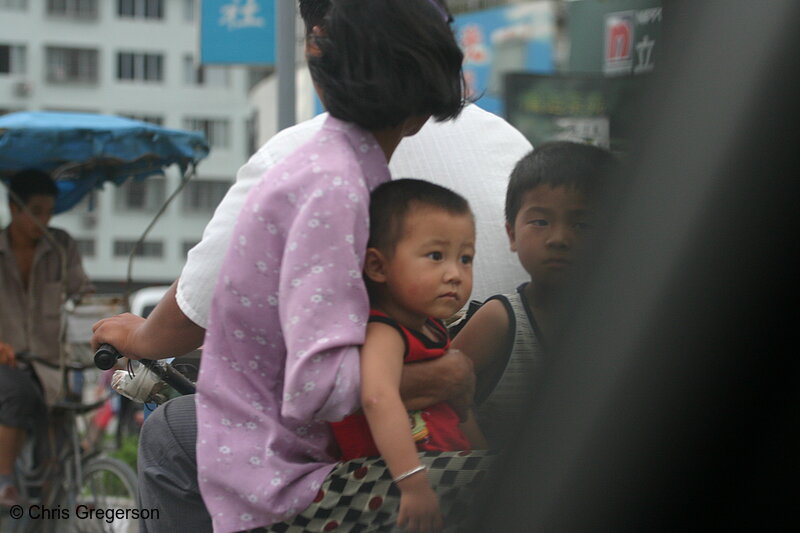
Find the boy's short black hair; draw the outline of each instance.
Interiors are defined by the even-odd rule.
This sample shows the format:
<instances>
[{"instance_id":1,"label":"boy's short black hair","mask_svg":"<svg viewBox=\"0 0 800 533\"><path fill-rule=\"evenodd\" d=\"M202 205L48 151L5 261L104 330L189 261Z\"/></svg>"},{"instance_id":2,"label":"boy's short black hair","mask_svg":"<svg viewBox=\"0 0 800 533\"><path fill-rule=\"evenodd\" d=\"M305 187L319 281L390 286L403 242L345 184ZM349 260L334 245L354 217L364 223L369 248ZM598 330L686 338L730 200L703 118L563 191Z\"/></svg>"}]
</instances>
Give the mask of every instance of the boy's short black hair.
<instances>
[{"instance_id":1,"label":"boy's short black hair","mask_svg":"<svg viewBox=\"0 0 800 533\"><path fill-rule=\"evenodd\" d=\"M542 144L526 155L517 163L511 174L506 194L505 213L507 223L513 225L521 205L524 193L541 185L553 187L567 187L582 193L591 199L596 199L599 193L606 189L608 178L616 169L618 162L614 155L606 149L583 143L567 141L553 141Z\"/></svg>"},{"instance_id":2,"label":"boy's short black hair","mask_svg":"<svg viewBox=\"0 0 800 533\"><path fill-rule=\"evenodd\" d=\"M370 207L370 232L368 247L377 249L391 257L396 246L403 236L405 220L411 209L416 207L441 209L455 215L472 215L468 201L460 195L449 189L433 183L418 179L404 178L385 183L377 187L371 194Z\"/></svg>"},{"instance_id":3,"label":"boy's short black hair","mask_svg":"<svg viewBox=\"0 0 800 533\"><path fill-rule=\"evenodd\" d=\"M332 116L370 130L382 129L396 126L409 117L430 115L441 121L457 117L464 104L464 88L462 68L463 56L445 16L435 0L332 0L321 24L314 23L322 9L308 0L301 3L301 10L307 25L320 25L322 35L308 35L309 42L319 49L319 54L310 54L308 58L309 69L327 110Z\"/></svg>"},{"instance_id":4,"label":"boy's short black hair","mask_svg":"<svg viewBox=\"0 0 800 533\"><path fill-rule=\"evenodd\" d=\"M56 197L58 194L58 189L52 177L46 172L34 169L26 169L17 172L10 177L8 181L8 188L23 204L27 204L32 197L38 195ZM13 196L9 194L9 205L12 205L13 200Z\"/></svg>"}]
</instances>

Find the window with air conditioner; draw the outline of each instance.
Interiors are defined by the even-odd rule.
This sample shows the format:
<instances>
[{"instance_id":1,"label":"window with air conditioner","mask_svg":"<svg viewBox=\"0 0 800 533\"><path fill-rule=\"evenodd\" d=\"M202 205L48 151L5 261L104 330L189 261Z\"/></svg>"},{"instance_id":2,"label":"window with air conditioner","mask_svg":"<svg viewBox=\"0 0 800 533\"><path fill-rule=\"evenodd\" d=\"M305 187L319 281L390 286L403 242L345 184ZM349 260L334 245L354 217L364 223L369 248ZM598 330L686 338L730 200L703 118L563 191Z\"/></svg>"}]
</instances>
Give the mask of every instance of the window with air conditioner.
<instances>
[{"instance_id":1,"label":"window with air conditioner","mask_svg":"<svg viewBox=\"0 0 800 533\"><path fill-rule=\"evenodd\" d=\"M98 50L94 49L57 47L46 47L46 59L47 81L53 83L98 83Z\"/></svg>"}]
</instances>

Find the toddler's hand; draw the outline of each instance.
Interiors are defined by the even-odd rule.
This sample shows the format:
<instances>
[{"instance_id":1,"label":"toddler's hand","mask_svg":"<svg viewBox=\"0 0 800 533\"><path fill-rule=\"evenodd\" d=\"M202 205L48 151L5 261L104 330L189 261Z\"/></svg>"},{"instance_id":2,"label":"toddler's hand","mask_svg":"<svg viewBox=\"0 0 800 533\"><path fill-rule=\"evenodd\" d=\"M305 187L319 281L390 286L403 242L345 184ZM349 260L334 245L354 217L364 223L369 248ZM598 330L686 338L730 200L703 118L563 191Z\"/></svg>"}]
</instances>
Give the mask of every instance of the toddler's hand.
<instances>
[{"instance_id":1,"label":"toddler's hand","mask_svg":"<svg viewBox=\"0 0 800 533\"><path fill-rule=\"evenodd\" d=\"M426 475L420 475L403 480L399 485L401 489L401 496L399 512L397 523L399 527L405 527L410 533L437 533L443 530L443 520L439 505L438 497L429 484Z\"/></svg>"}]
</instances>

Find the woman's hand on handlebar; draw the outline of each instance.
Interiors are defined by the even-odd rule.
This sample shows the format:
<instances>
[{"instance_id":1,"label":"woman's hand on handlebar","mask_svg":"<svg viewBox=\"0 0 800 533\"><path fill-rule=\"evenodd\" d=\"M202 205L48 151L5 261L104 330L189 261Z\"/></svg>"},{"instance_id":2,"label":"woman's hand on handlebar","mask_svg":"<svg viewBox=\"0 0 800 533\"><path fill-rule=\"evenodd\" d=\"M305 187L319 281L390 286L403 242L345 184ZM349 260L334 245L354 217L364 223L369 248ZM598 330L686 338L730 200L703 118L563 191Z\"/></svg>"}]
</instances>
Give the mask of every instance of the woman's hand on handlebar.
<instances>
[{"instance_id":1,"label":"woman's hand on handlebar","mask_svg":"<svg viewBox=\"0 0 800 533\"><path fill-rule=\"evenodd\" d=\"M127 313L103 319L95 323L92 328L93 334L91 341L93 350L97 350L102 343L112 344L122 355L131 359L140 359L147 356L147 354L143 354L137 345L136 339L138 330L144 325L145 319L134 314Z\"/></svg>"},{"instance_id":2,"label":"woman's hand on handlebar","mask_svg":"<svg viewBox=\"0 0 800 533\"><path fill-rule=\"evenodd\" d=\"M4 365L12 367L16 367L16 357L15 353L13 349L10 345L0 341L0 365Z\"/></svg>"}]
</instances>

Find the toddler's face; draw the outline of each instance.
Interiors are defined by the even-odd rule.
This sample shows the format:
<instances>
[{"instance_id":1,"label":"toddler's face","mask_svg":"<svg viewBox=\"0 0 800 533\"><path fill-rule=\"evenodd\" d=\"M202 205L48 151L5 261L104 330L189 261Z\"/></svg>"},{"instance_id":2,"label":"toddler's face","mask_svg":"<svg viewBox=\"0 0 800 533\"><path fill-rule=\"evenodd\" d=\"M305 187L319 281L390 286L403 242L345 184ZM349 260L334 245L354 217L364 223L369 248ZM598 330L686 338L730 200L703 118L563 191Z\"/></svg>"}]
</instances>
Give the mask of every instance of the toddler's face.
<instances>
[{"instance_id":1,"label":"toddler's face","mask_svg":"<svg viewBox=\"0 0 800 533\"><path fill-rule=\"evenodd\" d=\"M589 233L596 224L595 215L589 207L585 195L570 188L541 185L526 192L512 227L507 224L507 229L512 251L516 252L522 265L530 275L533 282L538 284L559 285L567 279L577 258L576 253Z\"/></svg>"},{"instance_id":2,"label":"toddler's face","mask_svg":"<svg viewBox=\"0 0 800 533\"><path fill-rule=\"evenodd\" d=\"M474 254L475 230L473 218L469 215L455 215L443 210L427 207L418 207L411 210L405 221L403 234L386 266L386 285L390 297L397 306L407 313L420 317L448 318L462 308L471 294L473 277L472 262Z\"/></svg>"}]
</instances>

